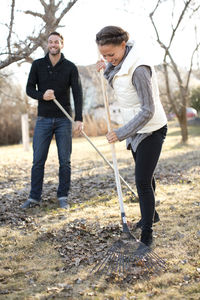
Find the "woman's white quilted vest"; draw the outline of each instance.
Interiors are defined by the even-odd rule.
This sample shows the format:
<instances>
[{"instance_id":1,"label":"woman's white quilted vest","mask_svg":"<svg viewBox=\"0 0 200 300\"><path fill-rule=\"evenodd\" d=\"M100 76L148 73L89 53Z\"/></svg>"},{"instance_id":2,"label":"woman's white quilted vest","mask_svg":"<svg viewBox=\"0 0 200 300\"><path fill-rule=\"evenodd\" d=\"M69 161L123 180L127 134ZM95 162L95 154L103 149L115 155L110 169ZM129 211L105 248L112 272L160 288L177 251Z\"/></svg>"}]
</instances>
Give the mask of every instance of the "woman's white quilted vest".
<instances>
[{"instance_id":1,"label":"woman's white quilted vest","mask_svg":"<svg viewBox=\"0 0 200 300\"><path fill-rule=\"evenodd\" d=\"M150 65L148 60L139 56L136 48L135 43L125 59L118 73L114 77L112 82L113 86L120 108L124 124L128 123L141 109L141 103L134 86L132 82L132 76L136 68L141 65L146 65L150 67L152 72L152 78L151 76L152 84L152 89L153 99L155 107L155 111L153 116L143 128L136 133L144 133L151 132L157 130L162 127L167 123L167 119L161 102L159 97L159 93L156 75L154 67Z\"/></svg>"}]
</instances>

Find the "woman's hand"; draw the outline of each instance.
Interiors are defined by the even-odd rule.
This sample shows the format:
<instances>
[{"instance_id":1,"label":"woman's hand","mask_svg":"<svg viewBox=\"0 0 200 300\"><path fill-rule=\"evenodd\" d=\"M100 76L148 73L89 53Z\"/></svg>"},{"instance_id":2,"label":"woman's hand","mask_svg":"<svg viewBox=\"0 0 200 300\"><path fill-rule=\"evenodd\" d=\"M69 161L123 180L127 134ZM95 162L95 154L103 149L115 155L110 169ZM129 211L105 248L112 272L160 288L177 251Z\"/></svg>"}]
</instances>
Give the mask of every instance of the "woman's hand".
<instances>
[{"instance_id":1,"label":"woman's hand","mask_svg":"<svg viewBox=\"0 0 200 300\"><path fill-rule=\"evenodd\" d=\"M96 68L98 72L102 69L105 70L106 66L105 61L101 59L102 60L97 61L96 66Z\"/></svg>"},{"instance_id":2,"label":"woman's hand","mask_svg":"<svg viewBox=\"0 0 200 300\"><path fill-rule=\"evenodd\" d=\"M118 138L115 132L113 131L111 131L107 133L106 137L109 143L114 143L118 141Z\"/></svg>"}]
</instances>

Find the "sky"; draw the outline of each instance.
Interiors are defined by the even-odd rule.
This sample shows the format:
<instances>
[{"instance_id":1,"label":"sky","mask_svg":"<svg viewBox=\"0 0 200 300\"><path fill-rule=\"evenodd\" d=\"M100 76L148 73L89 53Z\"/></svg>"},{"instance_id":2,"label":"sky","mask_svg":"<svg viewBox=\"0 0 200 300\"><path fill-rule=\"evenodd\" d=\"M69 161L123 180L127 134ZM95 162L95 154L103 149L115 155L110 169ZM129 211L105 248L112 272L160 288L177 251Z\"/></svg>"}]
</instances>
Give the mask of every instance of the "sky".
<instances>
[{"instance_id":1,"label":"sky","mask_svg":"<svg viewBox=\"0 0 200 300\"><path fill-rule=\"evenodd\" d=\"M71 9L62 20L61 24L65 26L57 30L64 35L65 43L63 52L66 57L78 65L86 65L93 64L97 61L98 55L95 40L96 33L105 26L110 25L114 25L119 26L129 32L130 38L135 40L152 55L152 63L157 64L162 63L163 51L156 41L153 27L147 14L152 10L157 0L79 0ZM41 7L38 0L16 0L16 4L17 12L15 21L15 25L17 29L18 36L22 38L32 33L40 25L37 18L24 15L19 12L27 9L42 12ZM187 26L184 30L180 31L175 43L173 52L179 65L185 65L189 63L190 53L194 43L194 28ZM170 4L174 1L167 0L156 16L156 21L159 26L159 31L162 32L162 36L167 40L171 29L169 22L171 15L171 8ZM9 20L9 8L10 0L4 0L1 4L0 18L1 22L1 26ZM15 67L15 74L16 78L22 77L23 78L27 76L30 69L30 64L25 64L18 68ZM35 59L43 56L43 52L39 49L34 55ZM179 5L183 0L175 0ZM3 38L7 38L5 28ZM175 9L173 14L176 15Z\"/></svg>"},{"instance_id":2,"label":"sky","mask_svg":"<svg viewBox=\"0 0 200 300\"><path fill-rule=\"evenodd\" d=\"M139 4L137 7L138 15L128 13L124 10L122 5L123 1L114 0L103 0L99 1L93 0L82 0L76 4L66 17L64 21L66 26L65 29L60 30L66 38L65 49L66 53L71 56L73 55L73 59L76 63L85 65L86 64L90 64L96 62L98 56L97 53L97 49L95 41L96 33L104 27L104 26L111 25L119 26L129 32L131 39L135 39L143 41L149 39L150 44L152 44L151 39L150 27L148 23L148 19L142 14ZM80 21L79 26L75 25L78 19ZM159 53L159 47L155 47ZM69 42L73 40L73 43Z\"/></svg>"}]
</instances>

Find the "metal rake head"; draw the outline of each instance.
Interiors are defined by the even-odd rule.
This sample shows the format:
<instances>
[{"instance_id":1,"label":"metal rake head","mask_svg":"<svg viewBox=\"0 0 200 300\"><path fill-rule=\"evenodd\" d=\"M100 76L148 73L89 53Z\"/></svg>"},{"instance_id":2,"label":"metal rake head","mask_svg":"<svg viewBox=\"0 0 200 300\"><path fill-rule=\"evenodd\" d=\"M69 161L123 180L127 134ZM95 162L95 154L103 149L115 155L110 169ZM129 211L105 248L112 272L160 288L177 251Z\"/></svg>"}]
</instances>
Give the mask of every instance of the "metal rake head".
<instances>
[{"instance_id":1,"label":"metal rake head","mask_svg":"<svg viewBox=\"0 0 200 300\"><path fill-rule=\"evenodd\" d=\"M93 268L92 272L97 273L107 273L107 275L115 274L134 273L135 270L142 269L151 273L157 273L165 268L165 261L161 258L147 246L141 242L135 239L118 239L112 246L98 263Z\"/></svg>"}]
</instances>

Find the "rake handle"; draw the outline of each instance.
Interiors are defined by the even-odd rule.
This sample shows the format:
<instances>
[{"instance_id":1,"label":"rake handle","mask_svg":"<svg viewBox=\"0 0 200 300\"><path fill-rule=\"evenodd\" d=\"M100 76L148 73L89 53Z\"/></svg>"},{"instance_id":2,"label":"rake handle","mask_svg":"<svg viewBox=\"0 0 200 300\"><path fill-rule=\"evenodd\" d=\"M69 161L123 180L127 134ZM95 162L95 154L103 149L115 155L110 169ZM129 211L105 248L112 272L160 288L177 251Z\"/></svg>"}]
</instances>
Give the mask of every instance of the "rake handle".
<instances>
[{"instance_id":1,"label":"rake handle","mask_svg":"<svg viewBox=\"0 0 200 300\"><path fill-rule=\"evenodd\" d=\"M111 145L110 143L112 154L113 164L115 176L116 185L117 189L118 199L120 208L122 223L123 227L123 231L124 233L128 233L130 232L128 227L127 224L124 207L123 200L121 185L119 173L118 168L117 159L116 155L115 146L113 142ZM110 133L111 129L111 121L109 108L109 104L107 95L106 91L105 80L103 75L103 71L101 68L100 73L101 83L103 95L105 110L106 108L106 115L108 130Z\"/></svg>"},{"instance_id":2,"label":"rake handle","mask_svg":"<svg viewBox=\"0 0 200 300\"><path fill-rule=\"evenodd\" d=\"M98 149L93 143L90 138L86 135L86 133L82 130L81 132L83 135L87 140L93 147L97 152L109 166L110 168L114 170L114 168L111 164L105 157ZM53 99L54 103L58 106L68 119L74 124L75 124L75 121L73 119L62 106L56 99ZM120 178L132 193L136 198L136 196L134 192L130 186L124 179L121 175L120 176L119 174Z\"/></svg>"}]
</instances>

